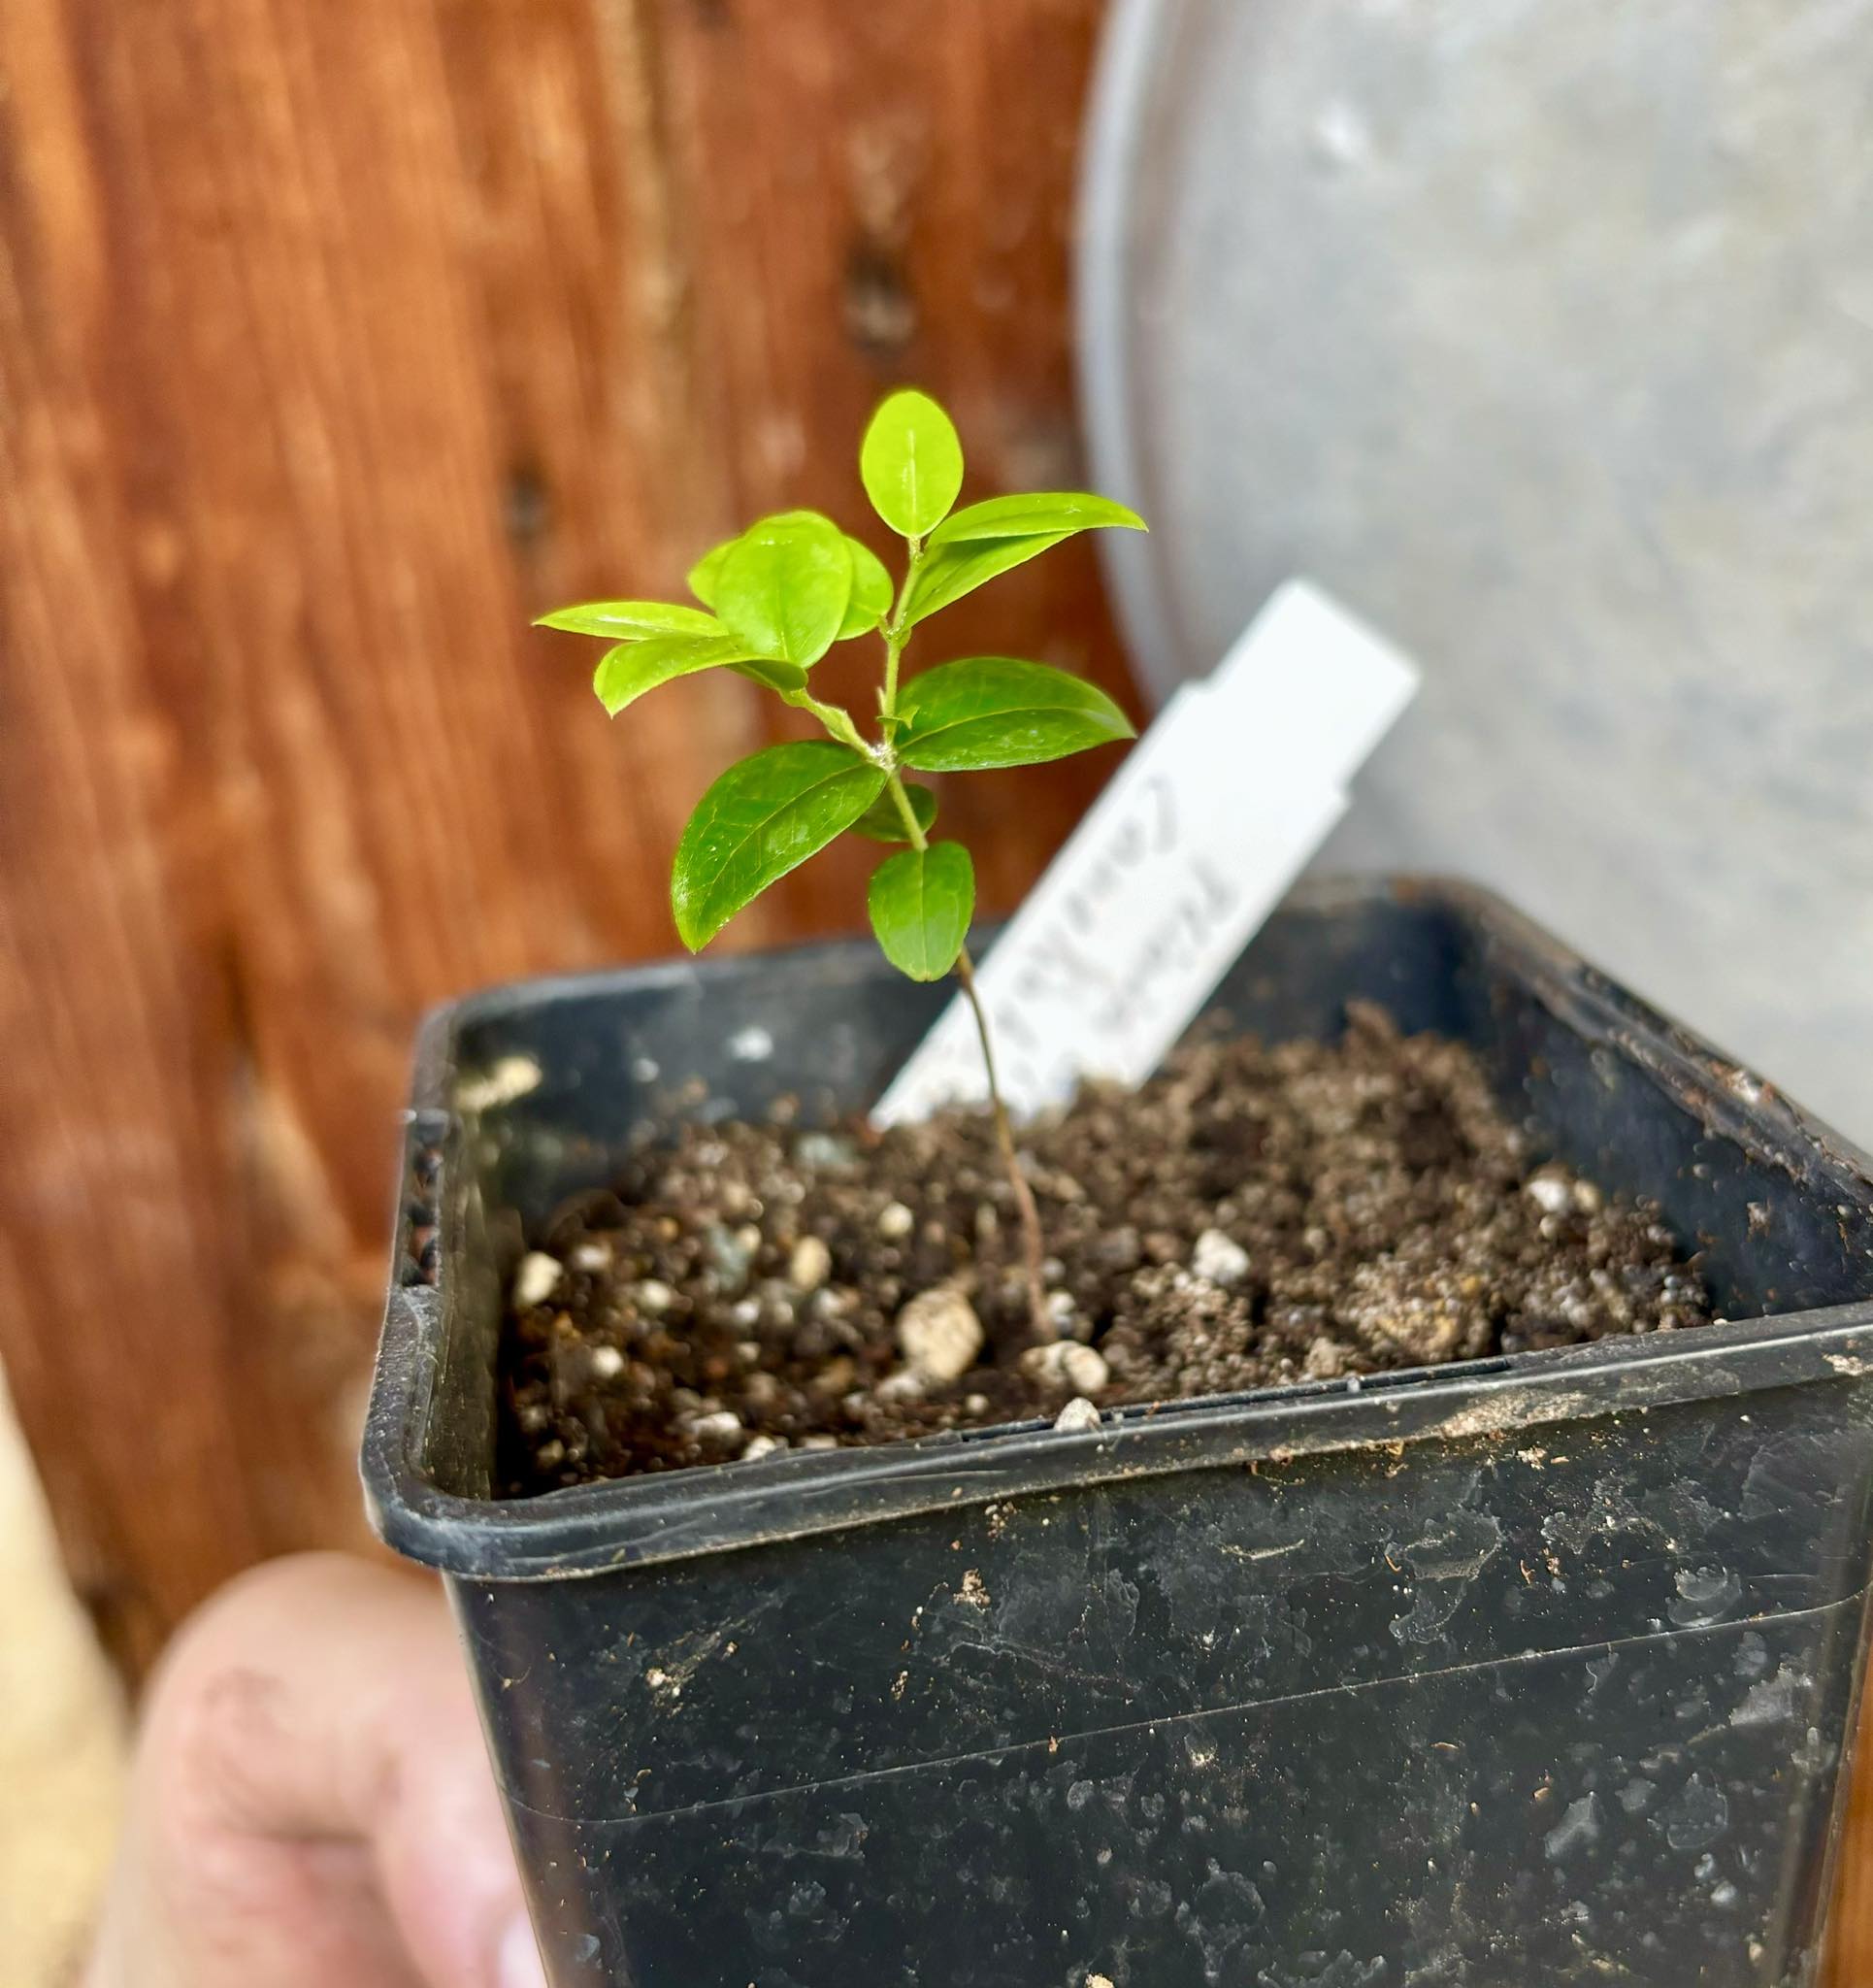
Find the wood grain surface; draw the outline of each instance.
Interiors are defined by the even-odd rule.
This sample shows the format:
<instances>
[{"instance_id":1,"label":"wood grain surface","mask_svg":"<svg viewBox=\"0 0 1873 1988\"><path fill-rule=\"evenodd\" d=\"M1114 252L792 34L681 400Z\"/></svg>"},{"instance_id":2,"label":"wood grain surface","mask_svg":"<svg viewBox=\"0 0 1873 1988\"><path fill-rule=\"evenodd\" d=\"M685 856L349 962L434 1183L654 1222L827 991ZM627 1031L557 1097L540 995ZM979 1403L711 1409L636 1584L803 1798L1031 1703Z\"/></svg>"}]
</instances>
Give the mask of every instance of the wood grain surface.
<instances>
[{"instance_id":1,"label":"wood grain surface","mask_svg":"<svg viewBox=\"0 0 1873 1988\"><path fill-rule=\"evenodd\" d=\"M82 1592L133 1673L195 1599L262 1554L363 1539L351 1454L381 1282L394 1133L412 1022L425 1004L477 982L670 951L663 869L689 804L721 763L779 731L739 679L694 679L608 727L588 695L589 651L526 627L541 607L604 590L673 591L699 547L761 511L802 501L861 516L853 443L875 395L908 378L947 397L971 447L973 492L1080 480L1068 358L1068 232L1076 144L1100 0L22 0L0 11L0 1349ZM953 650L990 645L1078 666L1131 697L1084 547L1029 565L955 613ZM988 904L1013 902L1105 771L1069 762L1041 776L957 784L948 819L972 842ZM734 928L740 945L859 923L862 864L836 851ZM1873 1790L1856 1802L1836 1928L1835 1988L1873 1982Z\"/></svg>"},{"instance_id":2,"label":"wood grain surface","mask_svg":"<svg viewBox=\"0 0 1873 1988\"><path fill-rule=\"evenodd\" d=\"M133 1668L191 1602L260 1554L362 1537L351 1450L381 1285L395 1128L413 1019L427 1003L478 982L674 950L663 875L687 808L725 762L795 721L728 675L676 685L609 726L589 694L590 647L527 628L541 607L601 591L674 592L698 549L759 511L802 501L863 516L855 439L882 388L914 378L948 398L970 444L975 492L1080 478L1067 348L1068 229L1078 117L1098 20L1095 0L1005 0L952 9L939 35L924 7L684 0L33 0L0 12L0 378L4 379L0 872L0 1348L83 1590ZM1087 548L1064 547L959 609L949 640L1078 664L1129 697ZM1103 762L956 783L949 818L973 844L989 904L1014 900L1105 773ZM739 944L861 925L863 859L835 851L734 928Z\"/></svg>"}]
</instances>

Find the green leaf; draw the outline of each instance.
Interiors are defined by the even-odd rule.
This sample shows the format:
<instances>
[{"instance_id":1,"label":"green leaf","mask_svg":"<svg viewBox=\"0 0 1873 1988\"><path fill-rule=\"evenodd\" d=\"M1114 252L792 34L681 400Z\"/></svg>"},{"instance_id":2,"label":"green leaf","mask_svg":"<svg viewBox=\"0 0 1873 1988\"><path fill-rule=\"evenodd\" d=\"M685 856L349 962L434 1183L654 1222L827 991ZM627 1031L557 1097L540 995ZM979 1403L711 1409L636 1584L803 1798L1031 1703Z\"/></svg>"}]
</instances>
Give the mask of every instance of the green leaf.
<instances>
[{"instance_id":1,"label":"green leaf","mask_svg":"<svg viewBox=\"0 0 1873 1988\"><path fill-rule=\"evenodd\" d=\"M895 531L907 538L922 538L941 521L954 503L963 480L964 460L959 438L949 417L933 398L915 389L903 389L889 395L874 413L862 442L860 461L862 480L878 515Z\"/></svg>"},{"instance_id":2,"label":"green leaf","mask_svg":"<svg viewBox=\"0 0 1873 1988\"><path fill-rule=\"evenodd\" d=\"M567 607L540 616L533 625L621 641L636 641L663 636L722 637L728 632L712 614L680 604L636 601L602 601Z\"/></svg>"},{"instance_id":3,"label":"green leaf","mask_svg":"<svg viewBox=\"0 0 1873 1988\"><path fill-rule=\"evenodd\" d=\"M963 541L937 547L922 564L908 599L906 625L913 625L998 575L1032 558L1060 543L1067 533Z\"/></svg>"},{"instance_id":4,"label":"green leaf","mask_svg":"<svg viewBox=\"0 0 1873 1988\"><path fill-rule=\"evenodd\" d=\"M708 608L715 607L720 570L728 555L739 542L739 535L719 543L704 554L691 568L686 577L686 582L693 594Z\"/></svg>"},{"instance_id":5,"label":"green leaf","mask_svg":"<svg viewBox=\"0 0 1873 1988\"><path fill-rule=\"evenodd\" d=\"M805 686L806 674L796 665L750 658L742 646L725 634L713 637L667 636L618 644L604 654L594 675L593 688L609 714L613 716L647 691L678 678L716 667L731 667L776 690Z\"/></svg>"},{"instance_id":6,"label":"green leaf","mask_svg":"<svg viewBox=\"0 0 1873 1988\"><path fill-rule=\"evenodd\" d=\"M904 842L909 839L900 811L893 796L887 791L880 796L853 825L854 831L875 841L889 843ZM937 814L937 798L930 788L914 782L904 782L904 791L920 832L927 833Z\"/></svg>"},{"instance_id":7,"label":"green leaf","mask_svg":"<svg viewBox=\"0 0 1873 1988\"><path fill-rule=\"evenodd\" d=\"M930 535L929 554L912 588L905 618L911 626L998 575L1037 555L1080 530L1112 526L1144 530L1143 521L1130 509L1094 493L1022 493L987 500L947 516Z\"/></svg>"},{"instance_id":8,"label":"green leaf","mask_svg":"<svg viewBox=\"0 0 1873 1988\"><path fill-rule=\"evenodd\" d=\"M781 692L801 690L806 686L806 671L799 665L776 659L754 657L739 653L726 664L735 673L762 686Z\"/></svg>"},{"instance_id":9,"label":"green leaf","mask_svg":"<svg viewBox=\"0 0 1873 1988\"><path fill-rule=\"evenodd\" d=\"M803 742L767 748L728 769L706 792L685 828L673 865L672 903L679 937L690 951L698 950L763 890L815 853L861 817L885 785L882 770L847 747L828 742Z\"/></svg>"},{"instance_id":10,"label":"green leaf","mask_svg":"<svg viewBox=\"0 0 1873 1988\"><path fill-rule=\"evenodd\" d=\"M929 535L933 546L968 541L1068 534L1098 527L1146 528L1136 512L1092 492L1017 493L986 500L950 514Z\"/></svg>"},{"instance_id":11,"label":"green leaf","mask_svg":"<svg viewBox=\"0 0 1873 1988\"><path fill-rule=\"evenodd\" d=\"M754 653L808 667L818 660L839 634L853 587L853 564L844 536L831 520L813 513L789 513L759 520L728 550L712 580L719 617Z\"/></svg>"},{"instance_id":12,"label":"green leaf","mask_svg":"<svg viewBox=\"0 0 1873 1988\"><path fill-rule=\"evenodd\" d=\"M863 543L848 535L844 537L852 567L851 592L838 641L866 634L876 628L891 612L895 596L894 584L883 563ZM694 594L712 607L715 603L722 564L739 542L739 538L725 541L706 553L691 569L686 580ZM818 520L819 514L807 511L779 514L770 523L790 522L805 519Z\"/></svg>"},{"instance_id":13,"label":"green leaf","mask_svg":"<svg viewBox=\"0 0 1873 1988\"><path fill-rule=\"evenodd\" d=\"M923 850L907 849L887 859L872 875L867 901L873 930L889 962L911 978L920 981L937 980L952 968L966 942L975 900L972 865L966 847L955 842L939 842Z\"/></svg>"},{"instance_id":14,"label":"green leaf","mask_svg":"<svg viewBox=\"0 0 1873 1988\"><path fill-rule=\"evenodd\" d=\"M883 563L860 541L847 535L845 542L852 563L852 592L838 639L842 640L868 633L876 628L891 612L894 598L893 582Z\"/></svg>"},{"instance_id":15,"label":"green leaf","mask_svg":"<svg viewBox=\"0 0 1873 1988\"><path fill-rule=\"evenodd\" d=\"M924 771L985 769L1040 763L1134 735L1119 706L1094 684L1051 667L1007 657L975 657L945 664L912 679L900 695L898 709L903 724L896 743L903 763Z\"/></svg>"}]
</instances>

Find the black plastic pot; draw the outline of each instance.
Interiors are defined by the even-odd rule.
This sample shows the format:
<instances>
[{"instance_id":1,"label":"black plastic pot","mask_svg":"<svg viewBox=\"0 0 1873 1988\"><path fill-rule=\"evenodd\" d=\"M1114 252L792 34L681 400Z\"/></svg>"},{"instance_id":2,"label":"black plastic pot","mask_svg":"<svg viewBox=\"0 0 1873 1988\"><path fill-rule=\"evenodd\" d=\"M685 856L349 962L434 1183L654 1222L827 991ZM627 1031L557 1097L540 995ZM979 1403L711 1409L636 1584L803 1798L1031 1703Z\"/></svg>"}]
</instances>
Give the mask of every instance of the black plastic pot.
<instances>
[{"instance_id":1,"label":"black plastic pot","mask_svg":"<svg viewBox=\"0 0 1873 1988\"><path fill-rule=\"evenodd\" d=\"M874 1449L806 1454L492 1503L493 1355L502 1279L524 1219L610 1172L666 1083L702 1077L706 1113L758 1112L780 1092L849 1108L873 1096L945 997L903 982L859 944L501 989L440 1013L422 1036L405 1214L363 1463L382 1536L448 1576L554 1983L649 1988L1320 1988L1809 1982L1817 1962L1865 1638L1873 1447L1873 1187L1861 1157L1483 895L1457 885L1401 883L1310 889L1269 923L1220 997L1241 1025L1274 1037L1335 1032L1349 995L1470 1041L1545 1144L1610 1185L1658 1197L1679 1233L1697 1238L1727 1323L1702 1331L1120 1413L1078 1436L1031 1425Z\"/></svg>"}]
</instances>

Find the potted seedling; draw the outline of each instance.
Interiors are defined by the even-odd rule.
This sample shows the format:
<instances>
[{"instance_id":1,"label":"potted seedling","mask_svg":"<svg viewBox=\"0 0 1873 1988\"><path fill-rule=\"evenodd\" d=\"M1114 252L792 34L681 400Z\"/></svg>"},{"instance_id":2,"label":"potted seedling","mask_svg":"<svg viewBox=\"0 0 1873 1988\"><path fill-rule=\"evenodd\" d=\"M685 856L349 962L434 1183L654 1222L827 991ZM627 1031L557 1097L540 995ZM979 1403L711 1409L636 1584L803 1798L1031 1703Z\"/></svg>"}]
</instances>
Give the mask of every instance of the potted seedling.
<instances>
[{"instance_id":1,"label":"potted seedling","mask_svg":"<svg viewBox=\"0 0 1873 1988\"><path fill-rule=\"evenodd\" d=\"M954 509L964 477L963 447L948 414L926 394L907 388L891 395L874 414L861 447L861 479L879 518L904 541L906 556L899 584L873 552L821 514L800 510L769 517L705 554L688 576L701 607L642 601L586 603L543 615L542 625L607 640L593 688L611 716L669 680L717 667L741 673L818 723L825 739L772 746L739 762L710 786L686 826L674 856L670 891L677 935L693 952L772 884L847 832L904 847L874 869L867 899L871 927L889 963L917 982L956 974L978 1029L997 1143L1020 1227L1026 1287L1036 1342L1050 1340L1042 1280L1043 1244L1033 1194L1020 1166L967 942L974 909L973 863L962 843L931 837L937 797L906 776L1036 765L1134 736L1123 711L1099 687L1047 664L991 655L957 660L906 679L902 666L914 632L964 595L1076 533L1098 527L1143 528L1134 512L1091 493L1025 493ZM876 637L882 669L869 733L847 710L813 696L808 674L837 642Z\"/></svg>"},{"instance_id":2,"label":"potted seedling","mask_svg":"<svg viewBox=\"0 0 1873 1988\"><path fill-rule=\"evenodd\" d=\"M1187 1988L1552 1982L1795 1983L1813 1975L1862 1655L1873 1466L1873 1188L1858 1155L1478 891L1411 881L1313 886L1270 920L1160 1078L1014 1124L991 1079L989 1108L876 1132L862 1115L934 1019L949 974L971 995L972 871L924 776L1029 765L1129 736L1111 700L1068 674L1002 657L907 665L905 647L950 601L1078 530L1138 521L1090 495L959 499L964 461L941 409L908 391L887 399L864 438L862 481L906 551L897 580L857 540L811 512L766 517L699 562L692 605L602 602L545 617L607 642L595 687L613 712L675 678L717 667L751 677L819 730L731 767L700 801L673 865L674 922L693 950L776 878L846 832L886 841L868 896L876 942L495 989L434 1016L420 1044L396 1265L363 1461L379 1529L449 1578L553 1982L646 1988ZM878 645L876 711L822 700L810 673L836 642Z\"/></svg>"}]
</instances>

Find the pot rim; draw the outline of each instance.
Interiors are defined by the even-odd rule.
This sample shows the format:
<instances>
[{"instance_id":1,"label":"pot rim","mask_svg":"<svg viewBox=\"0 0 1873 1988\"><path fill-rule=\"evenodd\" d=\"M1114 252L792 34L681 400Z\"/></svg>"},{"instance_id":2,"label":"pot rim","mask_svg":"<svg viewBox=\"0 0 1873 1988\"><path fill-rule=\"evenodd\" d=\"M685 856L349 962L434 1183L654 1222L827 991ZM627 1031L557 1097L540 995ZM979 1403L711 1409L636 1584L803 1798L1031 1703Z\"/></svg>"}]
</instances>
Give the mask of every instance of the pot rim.
<instances>
[{"instance_id":1,"label":"pot rim","mask_svg":"<svg viewBox=\"0 0 1873 1988\"><path fill-rule=\"evenodd\" d=\"M1803 1382L1857 1377L1873 1367L1873 1248L1864 1301L1441 1366L1108 1409L1099 1429L1067 1434L1036 1420L830 1451L804 1451L573 1487L523 1499L476 1499L441 1489L424 1466L453 1294L447 1284L407 1279L409 1214L399 1215L396 1261L371 1391L360 1459L368 1508L378 1534L400 1553L462 1578L504 1582L597 1574L1046 1491L1197 1469L1250 1468L1353 1448L1480 1438ZM1749 1071L1627 992L1486 890L1451 878L1333 878L1301 884L1288 902L1300 910L1327 911L1386 894L1461 914L1490 945L1513 952L1523 983L1557 1016L1660 1086L1712 1129L1873 1224L1873 1162ZM432 1011L419 1035L407 1157L438 1152L458 1125L444 1088L451 1047L462 1025L497 1011L674 982L706 990L715 977L745 971L746 956L701 963L684 960L485 988ZM875 953L866 942L847 941L787 949L797 968L838 983L876 972Z\"/></svg>"}]
</instances>

